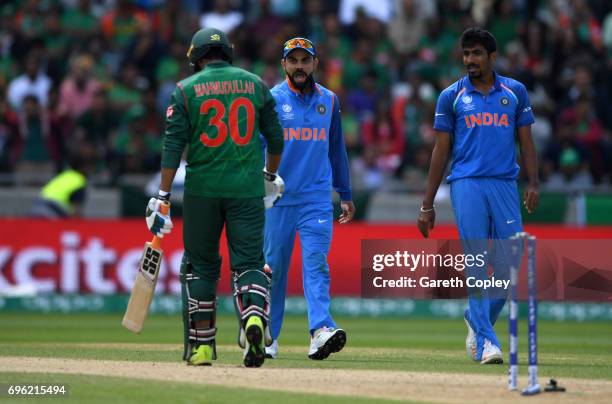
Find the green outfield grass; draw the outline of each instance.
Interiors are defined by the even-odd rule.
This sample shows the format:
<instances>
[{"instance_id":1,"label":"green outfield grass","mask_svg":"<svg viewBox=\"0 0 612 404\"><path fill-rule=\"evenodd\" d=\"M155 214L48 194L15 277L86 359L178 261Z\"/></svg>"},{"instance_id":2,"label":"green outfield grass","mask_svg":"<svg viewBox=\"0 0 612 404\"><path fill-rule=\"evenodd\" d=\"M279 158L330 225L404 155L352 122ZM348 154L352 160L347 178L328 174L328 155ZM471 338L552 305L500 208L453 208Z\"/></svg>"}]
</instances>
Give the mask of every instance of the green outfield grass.
<instances>
[{"instance_id":1,"label":"green outfield grass","mask_svg":"<svg viewBox=\"0 0 612 404\"><path fill-rule=\"evenodd\" d=\"M280 359L266 361L265 367L300 368L333 368L501 374L506 374L507 366L482 366L467 359L464 346L465 328L463 321L438 319L356 318L337 318L337 323L348 331L348 342L345 351L319 362L307 359L308 339L306 319L299 317L287 317L280 342ZM172 362L180 362L182 353L182 322L179 316L154 316L149 318L142 335L134 335L120 326L121 315L30 314L0 313L0 356L22 356ZM612 380L612 323L596 323L540 322L538 326L540 373L542 379L563 377ZM101 401L109 397L97 392L103 390L86 388L99 382L119 391L132 391L128 396L134 401L134 385L137 381L98 377L49 374L37 377L36 381L65 381L76 386L73 395L94 394L92 398ZM241 364L241 353L236 345L237 325L235 317L221 316L218 321L219 364ZM168 387L156 382L160 395L149 389L138 397L138 401L164 402L164 393L180 391L176 401L187 400L201 388L194 385ZM524 323L519 323L521 362L526 363L526 328ZM0 383L30 380L32 378L16 373L0 373ZM230 388L214 387L211 391L213 401L237 392ZM307 402L310 396L278 392L278 400L285 402L289 396L300 402ZM507 341L506 321L495 327L503 344ZM334 397L331 401L344 402L342 398ZM246 393L246 397L257 397Z\"/></svg>"}]
</instances>

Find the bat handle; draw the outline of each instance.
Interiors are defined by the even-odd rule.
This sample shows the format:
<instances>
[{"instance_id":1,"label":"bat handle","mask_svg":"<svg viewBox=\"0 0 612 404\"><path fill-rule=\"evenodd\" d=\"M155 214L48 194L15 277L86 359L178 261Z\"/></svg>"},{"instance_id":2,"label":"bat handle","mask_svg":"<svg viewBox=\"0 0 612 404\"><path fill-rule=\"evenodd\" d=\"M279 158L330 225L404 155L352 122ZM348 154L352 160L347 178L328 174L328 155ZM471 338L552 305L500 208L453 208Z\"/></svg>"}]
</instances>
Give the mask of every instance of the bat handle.
<instances>
[{"instance_id":1,"label":"bat handle","mask_svg":"<svg viewBox=\"0 0 612 404\"><path fill-rule=\"evenodd\" d=\"M170 208L170 202L168 201L163 201L161 205L160 206L160 213L164 215L168 215ZM153 248L158 249L161 247L161 241L162 239L156 236L154 236L151 243Z\"/></svg>"}]
</instances>

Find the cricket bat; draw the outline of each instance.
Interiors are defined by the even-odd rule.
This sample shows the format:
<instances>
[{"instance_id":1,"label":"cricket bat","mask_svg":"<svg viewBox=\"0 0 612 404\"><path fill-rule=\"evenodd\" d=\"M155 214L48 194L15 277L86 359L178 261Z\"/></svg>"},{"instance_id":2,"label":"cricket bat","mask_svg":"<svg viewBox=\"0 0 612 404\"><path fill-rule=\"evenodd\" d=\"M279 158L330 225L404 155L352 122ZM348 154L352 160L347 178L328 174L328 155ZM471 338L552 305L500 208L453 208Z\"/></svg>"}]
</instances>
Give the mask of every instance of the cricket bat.
<instances>
[{"instance_id":1,"label":"cricket bat","mask_svg":"<svg viewBox=\"0 0 612 404\"><path fill-rule=\"evenodd\" d=\"M161 247L161 238L154 236L151 242L146 242L144 248L143 254L132 290L126 311L122 321L122 325L129 330L138 334L142 329L149 310L150 305L153 298L156 285L162 260L163 254ZM169 202L164 202L160 207L160 212L167 216L170 206Z\"/></svg>"}]
</instances>

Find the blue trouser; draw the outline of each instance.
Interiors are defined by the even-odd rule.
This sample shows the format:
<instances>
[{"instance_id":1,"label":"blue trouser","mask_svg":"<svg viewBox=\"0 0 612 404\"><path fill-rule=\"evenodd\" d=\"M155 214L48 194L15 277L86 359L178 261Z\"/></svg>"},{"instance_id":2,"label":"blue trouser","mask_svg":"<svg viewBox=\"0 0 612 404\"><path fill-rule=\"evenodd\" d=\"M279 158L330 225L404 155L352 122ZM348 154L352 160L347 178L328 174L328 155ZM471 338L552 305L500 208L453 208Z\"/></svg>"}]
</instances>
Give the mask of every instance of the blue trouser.
<instances>
[{"instance_id":1,"label":"blue trouser","mask_svg":"<svg viewBox=\"0 0 612 404\"><path fill-rule=\"evenodd\" d=\"M308 309L309 330L312 335L315 330L324 326L331 327L337 327L329 312L330 300L330 279L327 258L332 237L333 221L333 207L330 201L323 203L313 203L294 206L276 206L266 211L264 246L264 253L266 262L272 270L271 313L271 334L274 339L278 339L282 326L284 312L289 266L294 245L296 231L299 235L302 252L302 267L303 287Z\"/></svg>"},{"instance_id":2,"label":"blue trouser","mask_svg":"<svg viewBox=\"0 0 612 404\"><path fill-rule=\"evenodd\" d=\"M466 250L480 250L486 247L487 240L493 239L494 254L490 256L489 262L493 267L494 273L508 279L508 264L511 258L508 243L494 241L507 239L516 233L522 231L522 226L519 195L516 181L491 178L464 178L451 181L451 198L455 214L456 221L460 236ZM485 339L490 340L495 346L502 347L493 328L507 298L497 293L491 299L486 291L480 291L476 294L471 291L468 295L468 302L467 319L477 335L477 352L476 359L480 360ZM482 278L488 275L481 270L477 275Z\"/></svg>"}]
</instances>

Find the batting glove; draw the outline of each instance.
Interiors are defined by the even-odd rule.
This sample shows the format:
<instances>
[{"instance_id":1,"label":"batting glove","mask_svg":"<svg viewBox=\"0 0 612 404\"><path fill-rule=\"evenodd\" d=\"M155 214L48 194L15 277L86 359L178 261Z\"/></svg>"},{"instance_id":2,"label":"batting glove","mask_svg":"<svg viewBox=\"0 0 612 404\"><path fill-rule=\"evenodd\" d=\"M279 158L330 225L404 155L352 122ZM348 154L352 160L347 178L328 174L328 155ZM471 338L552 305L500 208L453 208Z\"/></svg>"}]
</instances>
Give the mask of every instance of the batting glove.
<instances>
[{"instance_id":1,"label":"batting glove","mask_svg":"<svg viewBox=\"0 0 612 404\"><path fill-rule=\"evenodd\" d=\"M160 208L163 203L168 203L169 194L163 197L160 196L156 198L154 197L149 200L146 210L146 221L148 229L156 236L163 239L164 234L170 233L173 227L172 220L171 222L169 207L167 214L163 214Z\"/></svg>"},{"instance_id":2,"label":"batting glove","mask_svg":"<svg viewBox=\"0 0 612 404\"><path fill-rule=\"evenodd\" d=\"M283 179L279 175L275 173L270 173L264 167L263 173L265 181L264 180L265 188L265 194L264 201L265 209L269 209L281 198L285 188Z\"/></svg>"}]
</instances>

